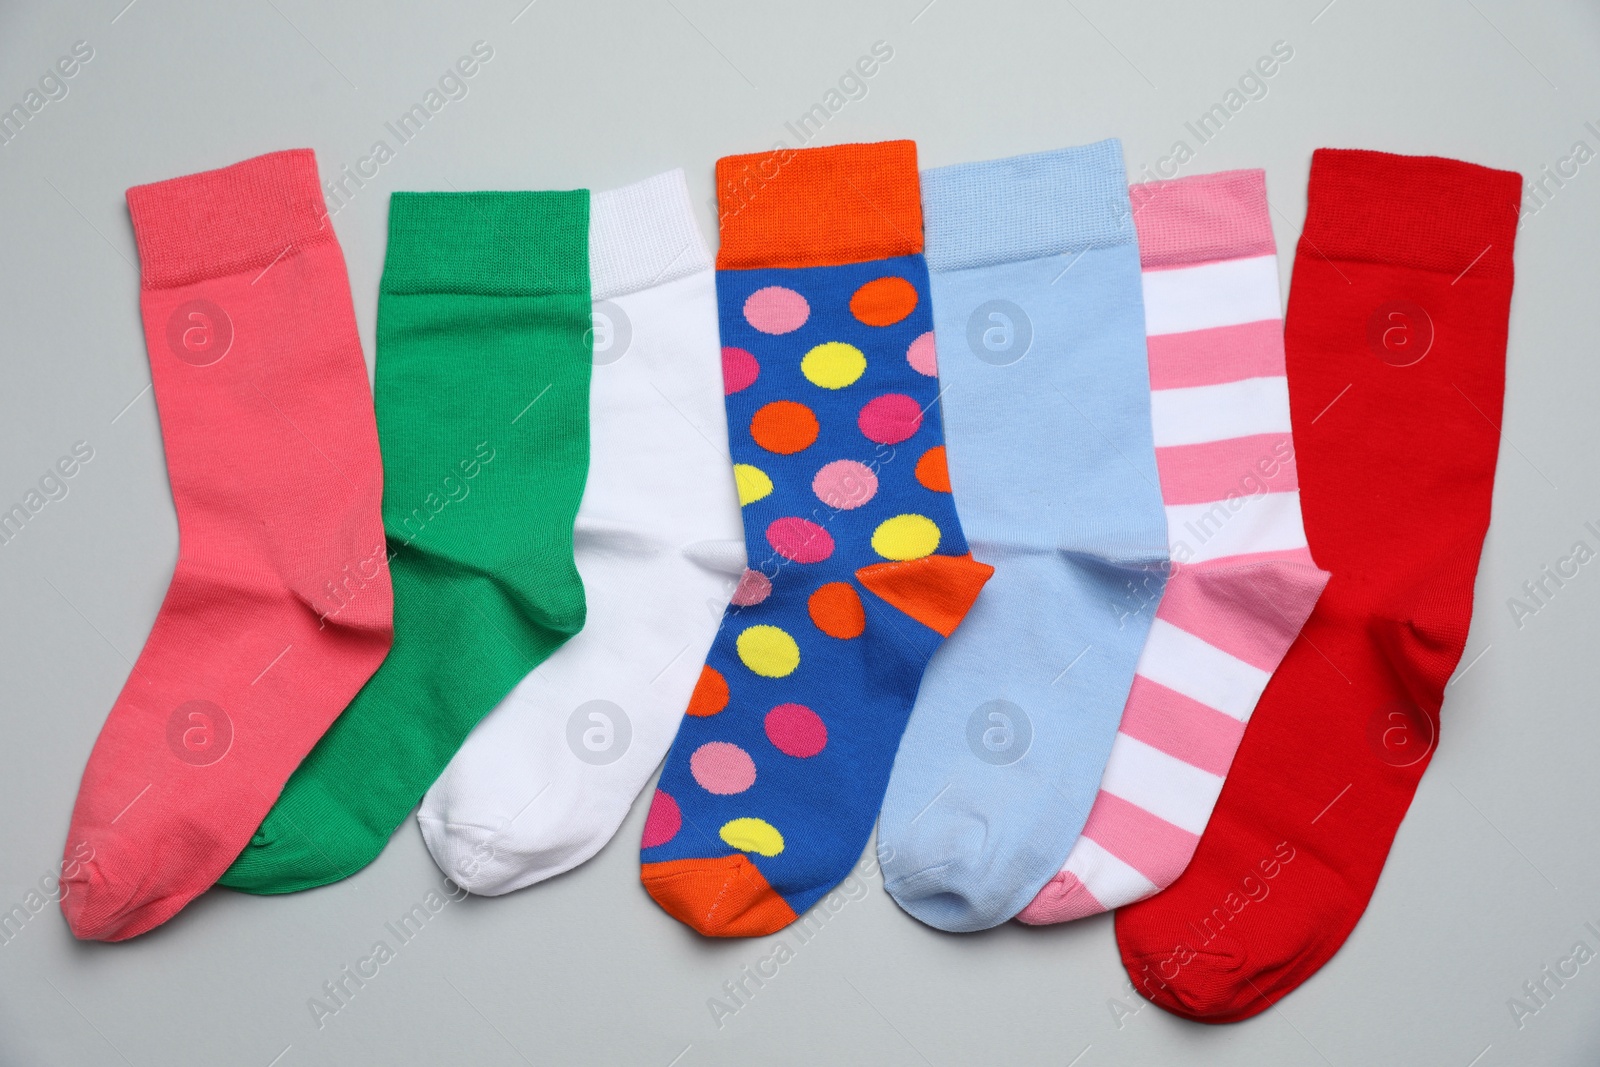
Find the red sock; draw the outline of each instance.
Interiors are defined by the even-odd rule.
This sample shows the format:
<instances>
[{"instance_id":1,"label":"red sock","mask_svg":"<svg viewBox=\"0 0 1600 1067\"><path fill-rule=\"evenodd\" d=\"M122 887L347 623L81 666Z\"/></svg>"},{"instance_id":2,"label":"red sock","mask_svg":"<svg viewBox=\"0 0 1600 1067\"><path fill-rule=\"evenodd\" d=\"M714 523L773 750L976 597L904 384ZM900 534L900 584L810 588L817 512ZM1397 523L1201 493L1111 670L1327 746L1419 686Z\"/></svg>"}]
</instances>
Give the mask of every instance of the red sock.
<instances>
[{"instance_id":1,"label":"red sock","mask_svg":"<svg viewBox=\"0 0 1600 1067\"><path fill-rule=\"evenodd\" d=\"M1334 577L1258 704L1192 863L1167 892L1117 912L1116 930L1125 968L1142 993L1170 1012L1207 1022L1237 1021L1266 1009L1317 971L1341 946L1365 908L1437 738L1442 693L1465 645L1480 549L1488 527L1497 449L1520 176L1451 160L1320 149L1313 157L1305 229L1297 251L1286 326L1288 379L1305 525L1312 554Z\"/></svg>"},{"instance_id":2,"label":"red sock","mask_svg":"<svg viewBox=\"0 0 1600 1067\"><path fill-rule=\"evenodd\" d=\"M392 602L380 508L382 474L371 394L355 324L343 257L325 212L313 153L305 150L266 155L223 169L128 190L141 264L141 307L180 537L177 568L144 649L101 730L83 775L67 842L62 911L79 938L120 941L159 925L210 886L244 847L297 764L380 663L390 646Z\"/></svg>"}]
</instances>

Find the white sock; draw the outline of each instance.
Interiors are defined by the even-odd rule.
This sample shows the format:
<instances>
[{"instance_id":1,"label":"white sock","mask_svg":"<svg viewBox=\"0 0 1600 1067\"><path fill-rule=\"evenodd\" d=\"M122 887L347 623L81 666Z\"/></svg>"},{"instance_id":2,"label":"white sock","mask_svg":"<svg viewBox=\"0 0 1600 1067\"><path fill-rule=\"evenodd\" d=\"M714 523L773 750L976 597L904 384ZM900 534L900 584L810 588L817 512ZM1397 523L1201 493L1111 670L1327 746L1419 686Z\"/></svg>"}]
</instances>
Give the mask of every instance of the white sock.
<instances>
[{"instance_id":1,"label":"white sock","mask_svg":"<svg viewBox=\"0 0 1600 1067\"><path fill-rule=\"evenodd\" d=\"M595 307L595 364L591 390L591 465L575 528L575 553L588 604L585 628L536 669L475 729L424 798L418 818L427 847L443 872L472 893L496 896L540 881L587 861L610 839L672 742L722 615L746 563L739 508L728 457L715 288L711 257L695 222L681 169L621 189L592 195L590 227L591 288Z\"/></svg>"}]
</instances>

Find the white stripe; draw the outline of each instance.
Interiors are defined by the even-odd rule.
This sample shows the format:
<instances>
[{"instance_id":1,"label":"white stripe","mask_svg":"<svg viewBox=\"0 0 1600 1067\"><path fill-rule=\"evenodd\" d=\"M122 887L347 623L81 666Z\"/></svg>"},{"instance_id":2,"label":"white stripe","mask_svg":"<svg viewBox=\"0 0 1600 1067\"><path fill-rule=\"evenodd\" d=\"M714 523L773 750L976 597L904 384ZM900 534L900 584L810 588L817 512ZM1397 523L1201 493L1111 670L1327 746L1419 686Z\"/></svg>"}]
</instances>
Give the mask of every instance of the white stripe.
<instances>
[{"instance_id":1,"label":"white stripe","mask_svg":"<svg viewBox=\"0 0 1600 1067\"><path fill-rule=\"evenodd\" d=\"M1107 910L1153 895L1158 888L1141 873L1086 836L1079 837L1062 869L1077 877L1100 904Z\"/></svg>"},{"instance_id":2,"label":"white stripe","mask_svg":"<svg viewBox=\"0 0 1600 1067\"><path fill-rule=\"evenodd\" d=\"M1224 780L1129 736L1118 734L1100 788L1196 836L1204 831Z\"/></svg>"},{"instance_id":3,"label":"white stripe","mask_svg":"<svg viewBox=\"0 0 1600 1067\"><path fill-rule=\"evenodd\" d=\"M1151 391L1151 414L1154 443L1157 448L1205 443L1258 434L1292 432L1287 381L1283 376L1250 378L1215 385L1155 390Z\"/></svg>"},{"instance_id":4,"label":"white stripe","mask_svg":"<svg viewBox=\"0 0 1600 1067\"><path fill-rule=\"evenodd\" d=\"M1270 677L1269 673L1234 657L1175 625L1158 618L1153 623L1137 668L1138 674L1243 722L1247 721Z\"/></svg>"},{"instance_id":5,"label":"white stripe","mask_svg":"<svg viewBox=\"0 0 1600 1067\"><path fill-rule=\"evenodd\" d=\"M1277 256L1266 256L1227 260L1189 268L1143 271L1142 278L1147 333L1151 335L1192 331L1281 318Z\"/></svg>"},{"instance_id":6,"label":"white stripe","mask_svg":"<svg viewBox=\"0 0 1600 1067\"><path fill-rule=\"evenodd\" d=\"M1166 506L1172 557L1178 563L1195 563L1231 556L1263 552L1293 551L1308 548L1301 517L1299 491L1239 497L1231 501Z\"/></svg>"}]
</instances>

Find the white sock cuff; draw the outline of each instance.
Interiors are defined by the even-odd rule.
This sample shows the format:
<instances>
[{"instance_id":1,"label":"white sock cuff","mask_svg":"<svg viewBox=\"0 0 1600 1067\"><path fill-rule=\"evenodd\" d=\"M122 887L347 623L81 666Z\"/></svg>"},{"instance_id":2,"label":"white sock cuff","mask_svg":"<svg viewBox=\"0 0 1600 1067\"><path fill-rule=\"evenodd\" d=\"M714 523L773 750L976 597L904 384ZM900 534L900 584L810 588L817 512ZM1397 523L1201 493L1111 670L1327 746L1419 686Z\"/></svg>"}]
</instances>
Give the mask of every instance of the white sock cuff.
<instances>
[{"instance_id":1,"label":"white sock cuff","mask_svg":"<svg viewBox=\"0 0 1600 1067\"><path fill-rule=\"evenodd\" d=\"M610 299L687 276L712 267L711 255L694 217L683 170L676 169L618 189L598 192L591 195L589 245L592 300Z\"/></svg>"}]
</instances>

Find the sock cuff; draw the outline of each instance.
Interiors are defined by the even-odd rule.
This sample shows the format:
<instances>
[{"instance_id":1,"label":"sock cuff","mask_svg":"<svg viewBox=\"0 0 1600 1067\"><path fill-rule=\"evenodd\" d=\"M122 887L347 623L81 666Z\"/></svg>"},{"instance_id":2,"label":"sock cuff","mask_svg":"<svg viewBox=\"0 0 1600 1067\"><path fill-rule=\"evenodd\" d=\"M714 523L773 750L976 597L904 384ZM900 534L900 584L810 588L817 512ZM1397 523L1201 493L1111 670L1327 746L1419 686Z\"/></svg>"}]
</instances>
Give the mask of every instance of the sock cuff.
<instances>
[{"instance_id":1,"label":"sock cuff","mask_svg":"<svg viewBox=\"0 0 1600 1067\"><path fill-rule=\"evenodd\" d=\"M324 204L314 153L308 148L263 155L219 169L129 188L126 193L140 260L141 284L144 289L172 288L234 273L262 271L291 249L335 238Z\"/></svg>"},{"instance_id":2,"label":"sock cuff","mask_svg":"<svg viewBox=\"0 0 1600 1067\"><path fill-rule=\"evenodd\" d=\"M676 169L618 189L593 193L591 201L588 243L591 294L594 301L610 299L711 269L711 256L694 217L683 170Z\"/></svg>"},{"instance_id":3,"label":"sock cuff","mask_svg":"<svg viewBox=\"0 0 1600 1067\"><path fill-rule=\"evenodd\" d=\"M1472 277L1512 278L1512 256L1522 192L1520 174L1441 157L1405 156L1366 150L1318 149L1313 154L1308 190L1308 205L1300 252L1309 257L1380 263L1460 275L1470 267Z\"/></svg>"},{"instance_id":4,"label":"sock cuff","mask_svg":"<svg viewBox=\"0 0 1600 1067\"><path fill-rule=\"evenodd\" d=\"M1129 189L1143 269L1175 268L1228 259L1276 255L1265 189L1265 171L1253 168L1136 184Z\"/></svg>"},{"instance_id":5,"label":"sock cuff","mask_svg":"<svg viewBox=\"0 0 1600 1067\"><path fill-rule=\"evenodd\" d=\"M591 201L587 190L566 191L458 192L398 192L391 194L388 241L381 290L393 294L448 293L500 296L533 296L589 292L588 239Z\"/></svg>"},{"instance_id":6,"label":"sock cuff","mask_svg":"<svg viewBox=\"0 0 1600 1067\"><path fill-rule=\"evenodd\" d=\"M1093 144L985 162L960 164L925 171L922 176L927 241L926 256L929 269L949 271L999 263L1042 258L1090 248L1132 243L1135 239L1120 140L1108 139Z\"/></svg>"},{"instance_id":7,"label":"sock cuff","mask_svg":"<svg viewBox=\"0 0 1600 1067\"><path fill-rule=\"evenodd\" d=\"M725 157L716 164L721 245L717 257L718 270L839 265L920 253L923 247L923 224L914 141L903 140L791 150L781 146L769 152Z\"/></svg>"}]
</instances>

